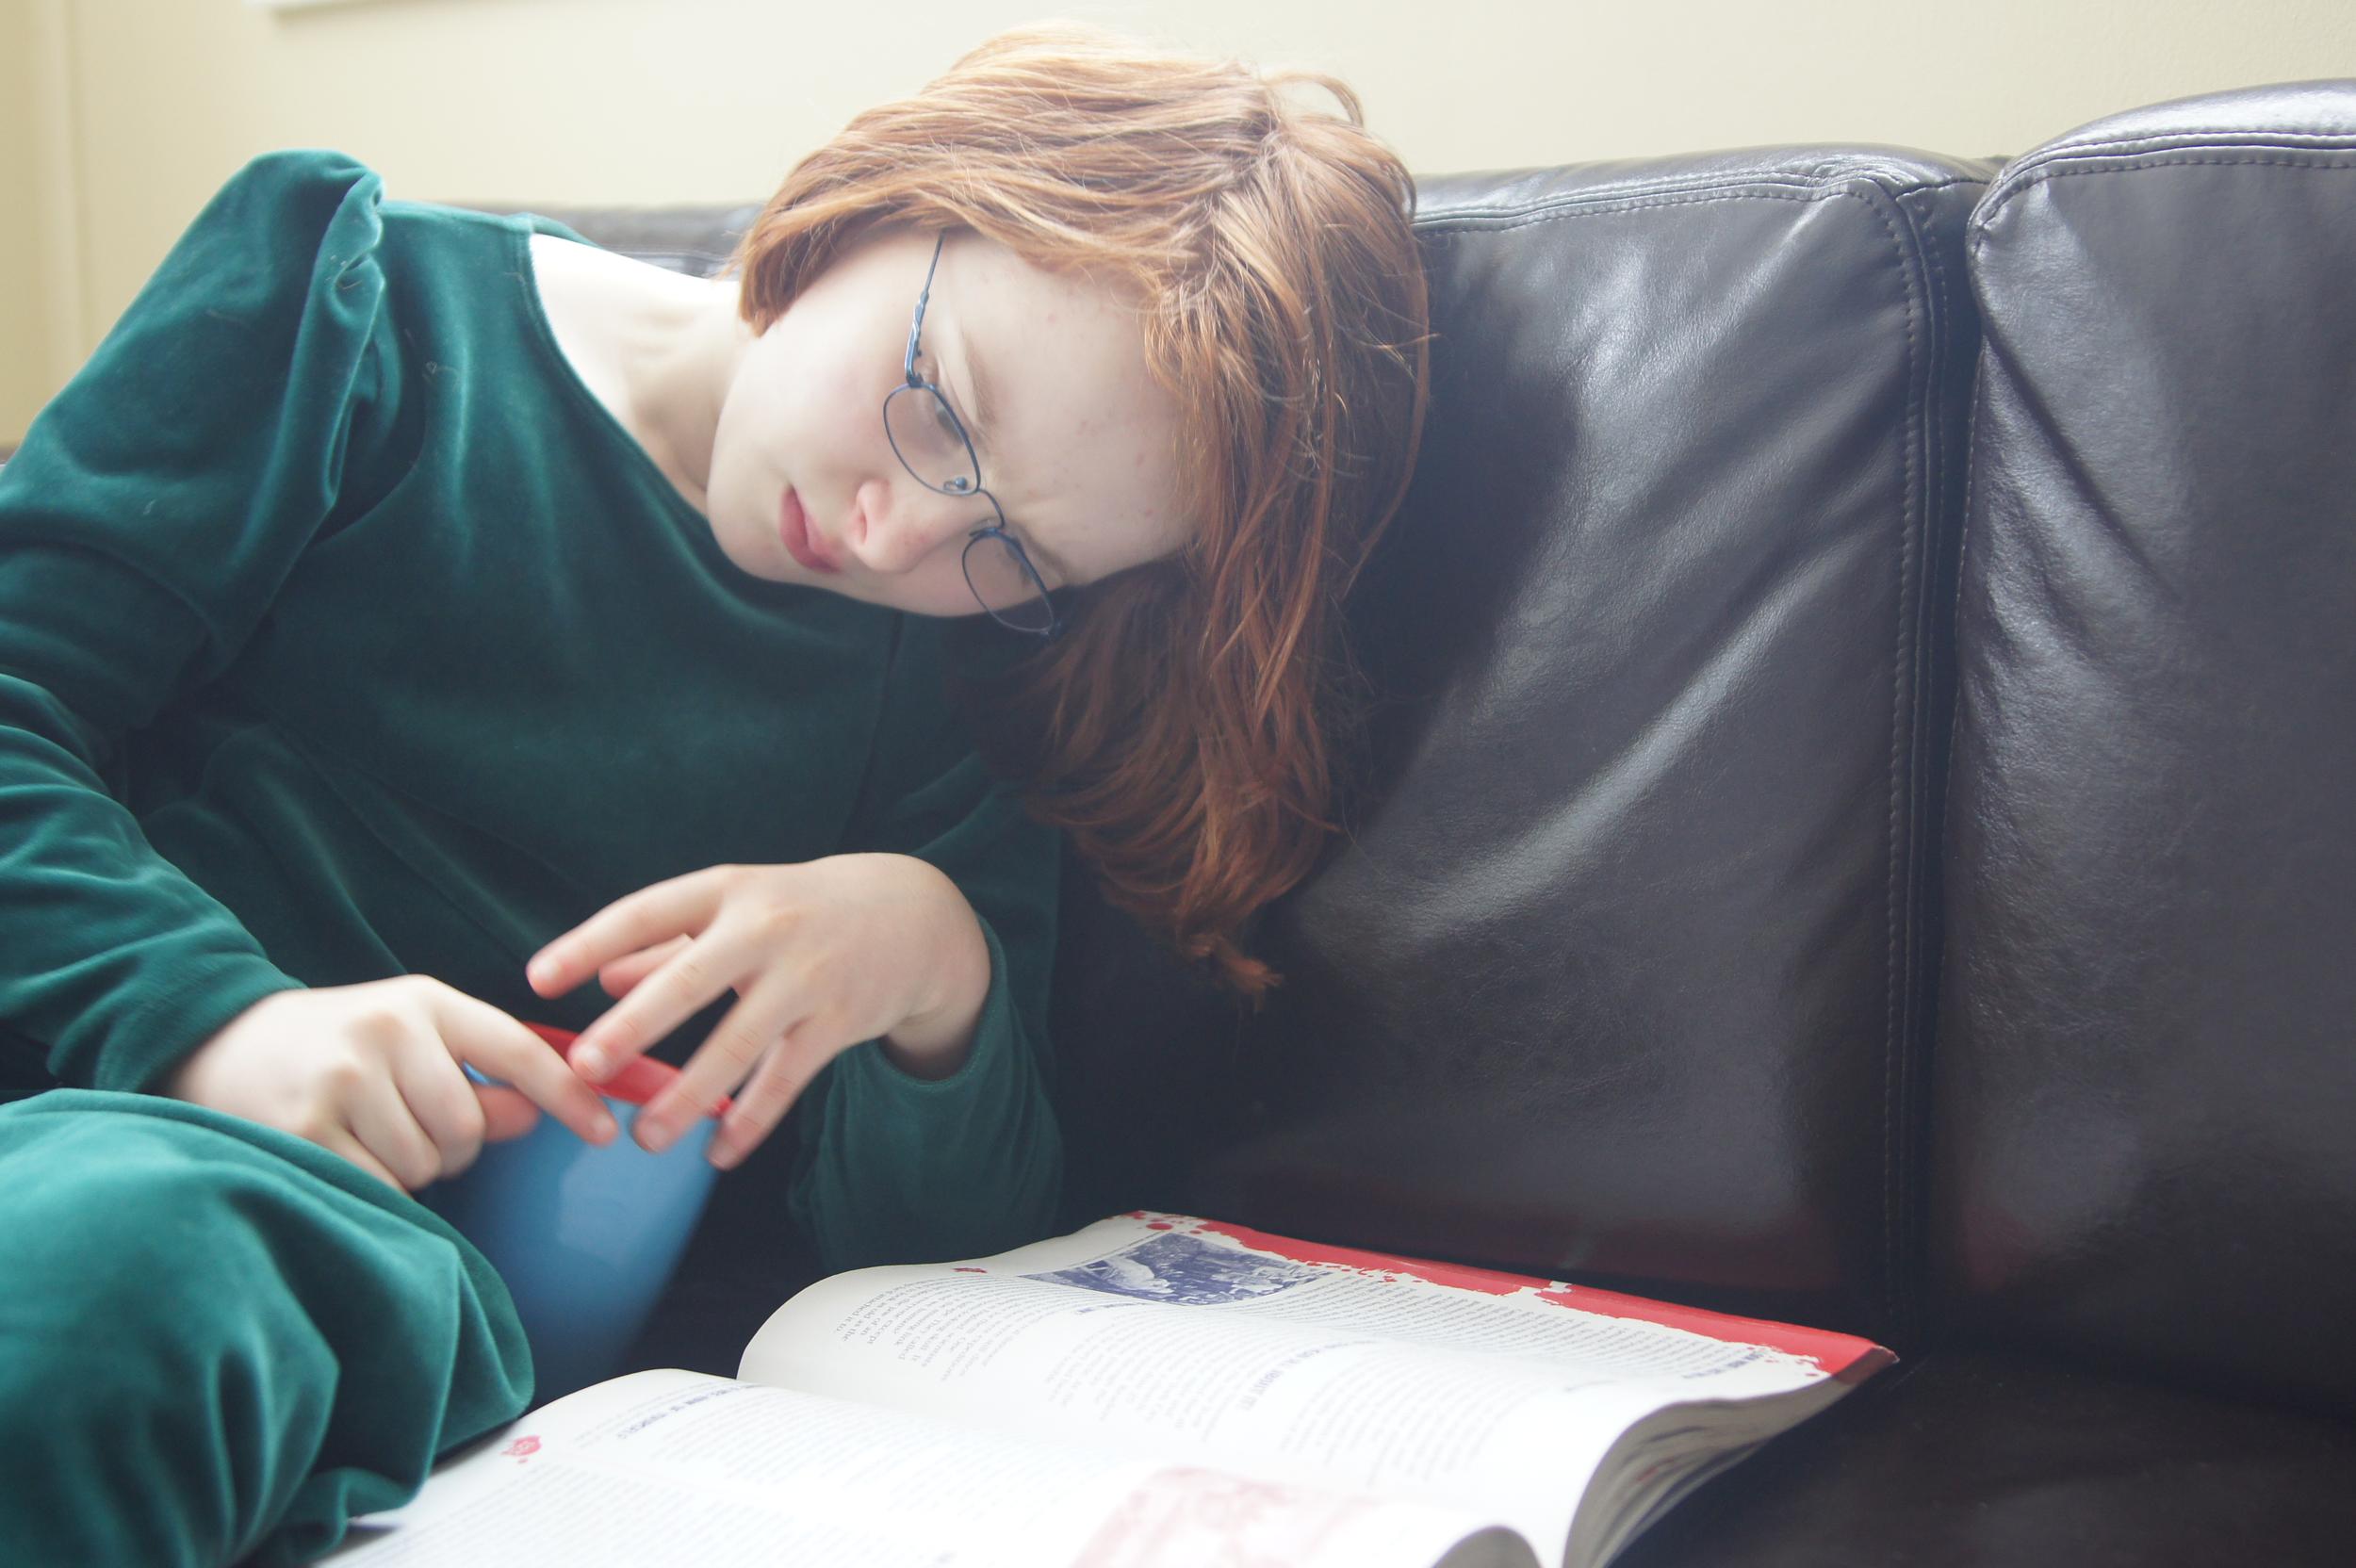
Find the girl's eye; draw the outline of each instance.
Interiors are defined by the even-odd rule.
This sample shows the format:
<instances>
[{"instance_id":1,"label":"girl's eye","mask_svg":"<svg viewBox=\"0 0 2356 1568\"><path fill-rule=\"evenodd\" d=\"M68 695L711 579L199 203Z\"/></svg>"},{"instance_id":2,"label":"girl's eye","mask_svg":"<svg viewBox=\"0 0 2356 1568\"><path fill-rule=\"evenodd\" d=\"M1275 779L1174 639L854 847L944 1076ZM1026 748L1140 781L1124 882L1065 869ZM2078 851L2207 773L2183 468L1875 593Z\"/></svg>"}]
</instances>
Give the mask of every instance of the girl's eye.
<instances>
[{"instance_id":1,"label":"girl's eye","mask_svg":"<svg viewBox=\"0 0 2356 1568\"><path fill-rule=\"evenodd\" d=\"M952 444L962 444L963 434L961 426L944 398L937 393L930 400L935 422L941 436Z\"/></svg>"},{"instance_id":2,"label":"girl's eye","mask_svg":"<svg viewBox=\"0 0 2356 1568\"><path fill-rule=\"evenodd\" d=\"M932 394L925 400L937 433L946 439L953 448L964 443L964 431L942 388L939 367L929 354L920 350L914 364L914 369Z\"/></svg>"}]
</instances>

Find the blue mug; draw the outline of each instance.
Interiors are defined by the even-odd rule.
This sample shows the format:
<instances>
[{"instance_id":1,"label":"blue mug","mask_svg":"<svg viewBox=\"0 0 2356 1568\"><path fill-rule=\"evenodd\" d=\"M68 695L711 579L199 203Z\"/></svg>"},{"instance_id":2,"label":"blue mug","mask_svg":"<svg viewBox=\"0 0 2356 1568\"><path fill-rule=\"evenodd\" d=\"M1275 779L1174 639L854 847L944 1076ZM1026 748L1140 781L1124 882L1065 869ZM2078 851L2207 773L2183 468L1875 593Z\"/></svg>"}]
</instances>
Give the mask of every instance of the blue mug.
<instances>
[{"instance_id":1,"label":"blue mug","mask_svg":"<svg viewBox=\"0 0 2356 1568\"><path fill-rule=\"evenodd\" d=\"M428 1185L416 1196L480 1249L508 1286L533 1354L536 1404L613 1376L668 1283L706 1204L718 1173L705 1156L718 1125L716 1116L704 1116L662 1154L648 1154L632 1138L636 1115L678 1070L641 1057L599 1086L622 1131L606 1146L589 1144L545 1112L537 1127L520 1138L484 1145L476 1163L455 1178ZM534 1024L535 1032L567 1051L573 1037Z\"/></svg>"}]
</instances>

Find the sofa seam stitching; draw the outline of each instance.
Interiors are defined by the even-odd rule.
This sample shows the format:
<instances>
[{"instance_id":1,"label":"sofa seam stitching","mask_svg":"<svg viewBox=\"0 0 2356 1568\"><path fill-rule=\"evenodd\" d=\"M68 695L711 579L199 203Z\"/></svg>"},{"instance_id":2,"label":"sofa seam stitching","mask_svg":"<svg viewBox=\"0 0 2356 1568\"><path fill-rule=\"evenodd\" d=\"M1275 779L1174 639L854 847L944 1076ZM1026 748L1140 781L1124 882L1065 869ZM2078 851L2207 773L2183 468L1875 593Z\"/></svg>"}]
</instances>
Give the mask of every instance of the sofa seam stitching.
<instances>
[{"instance_id":1,"label":"sofa seam stitching","mask_svg":"<svg viewBox=\"0 0 2356 1568\"><path fill-rule=\"evenodd\" d=\"M1509 216L1622 203L1644 203L1666 199L1703 198L1725 194L1739 194L1770 187L1794 190L1831 190L1835 184L1812 171L1762 169L1746 172L1702 170L1644 179L1612 181L1589 188L1556 190L1501 202L1470 200L1415 215L1417 221L1446 222L1450 217L1488 215Z\"/></svg>"},{"instance_id":2,"label":"sofa seam stitching","mask_svg":"<svg viewBox=\"0 0 2356 1568\"><path fill-rule=\"evenodd\" d=\"M1929 930L1919 932L1912 958L1927 990L1921 1046L1906 1059L1910 1094L1900 1107L1908 1135L1916 1140L1913 1200L1925 1211L1929 1200L1928 1087L1937 1038L1937 997L1944 977L1944 844L1955 718L1952 699L1947 749L1939 758L1937 819L1916 821L1912 843L1923 865L1939 865L1938 918ZM1918 698L1935 699L1942 688L1938 667L1942 640L1931 634L1941 611L1939 567L1949 555L1933 508L1944 492L1945 465L1936 464L1946 391L1942 369L1936 362L1926 369L1926 394L1937 406L1926 411L1924 503L1914 606L1920 668L1912 672ZM1927 1336L1928 1223L1926 1211L1906 1242L1911 1277L1920 1288L1904 1328L1919 1340ZM1933 299L1953 318L1969 288L1968 278L1949 267L1942 248L1925 238L1921 246ZM1970 351L1972 378L1966 387L1965 427L1957 458L1963 467L1962 514L1954 518L1958 583L1961 545L1971 489L1972 400L1976 388L1978 347L1976 331ZM1919 716L1913 749L1918 757L1934 741L1925 722L1934 717L1926 707ZM1898 204L1926 226L1936 215L1929 201L1907 202L1908 191ZM1953 660L1955 642L1951 621L1943 644ZM1927 764L1919 776L1925 790L1932 782ZM1928 894L1920 889L1909 916ZM1955 672L1951 670L1946 686L1953 698ZM1988 186L1988 179L1949 183Z\"/></svg>"},{"instance_id":3,"label":"sofa seam stitching","mask_svg":"<svg viewBox=\"0 0 2356 1568\"><path fill-rule=\"evenodd\" d=\"M2282 129L2254 129L2245 124L2188 128L2181 131L2160 131L2081 141L2060 140L2024 154L2021 162L2054 160L2076 156L2132 156L2198 147L2204 139L2247 139L2224 144L2258 147L2276 145L2284 150L2333 152L2356 148L2356 128L2345 131L2296 131Z\"/></svg>"},{"instance_id":4,"label":"sofa seam stitching","mask_svg":"<svg viewBox=\"0 0 2356 1568\"><path fill-rule=\"evenodd\" d=\"M1906 316L1906 429L1903 445L1901 535L1893 609L1897 645L1893 651L1886 781L1885 969L1882 1301L1886 1333L1897 1326L1899 1179L1899 1109L1906 1083L1905 1043L1900 1005L1903 978L1900 886L1903 865L1900 819L1904 783L1900 758L1910 666L1909 600L1905 588L1913 568L1920 470L1917 464L1923 427L1913 381L1922 368L1916 282L1908 264L1905 237L1885 213L1874 210L1895 254Z\"/></svg>"},{"instance_id":5,"label":"sofa seam stitching","mask_svg":"<svg viewBox=\"0 0 2356 1568\"><path fill-rule=\"evenodd\" d=\"M1771 186L1808 195L1839 194L1851 182L1867 180L1892 196L1891 178L1907 189L1935 189L1959 184L1986 183L1986 176L1956 169L1944 169L1932 179L1908 179L1888 161L1843 153L1802 167L1702 170L1642 179L1609 180L1598 186L1532 195L1518 201L1484 202L1470 198L1415 213L1417 221L1444 222L1457 215L1505 214L1593 204L1612 201L1644 201L1666 197L1740 195ZM1537 174L1561 171L1531 171Z\"/></svg>"},{"instance_id":6,"label":"sofa seam stitching","mask_svg":"<svg viewBox=\"0 0 2356 1568\"><path fill-rule=\"evenodd\" d=\"M1422 235L1436 240L1452 238L1461 234L1507 232L1584 216L1614 216L1668 206L1743 200L1777 200L1810 203L1831 198L1863 199L1854 189L1828 188L1814 189L1745 189L1675 193L1595 203L1571 203L1491 215L1465 214L1433 219L1419 228Z\"/></svg>"},{"instance_id":7,"label":"sofa seam stitching","mask_svg":"<svg viewBox=\"0 0 2356 1568\"><path fill-rule=\"evenodd\" d=\"M1922 424L1912 446L1922 457L1922 471L1910 490L1910 501L1922 508L1919 526L1908 531L1906 548L1912 556L1913 593L1900 595L1901 629L1910 650L1894 677L1905 683L1903 700L1912 713L1903 785L1915 792L1905 845L1899 846L1893 819L1893 863L1904 853L1909 870L1922 858L1921 775L1913 764L1923 743L1922 698L1937 686L1929 677L1937 645L1927 634L1931 580L1939 553L1933 546L1939 470L1933 449L1940 424L1936 409L1943 391L1938 356L1938 320L1927 325ZM1891 1274L1889 1308L1891 1337L1916 1334L1911 1300L1902 1309L1900 1298L1917 1278L1915 1247L1919 1227L1907 1222L1922 1189L1918 1171L1925 1152L1913 1144L1919 1128L1913 1103L1919 1097L1917 1016L1906 988L1923 966L1918 917L1923 891L1919 878L1909 884L1902 914L1908 939L1901 949L1891 985L1898 1082L1892 1095L1890 1142L1908 1141L1901 1169L1890 1184L1895 1188L1903 1182L1886 1245ZM1923 269L1926 307L1944 302L1949 285L1943 258L1926 230L1932 217L1928 201L1911 202L1901 192L1894 203L1910 220Z\"/></svg>"},{"instance_id":8,"label":"sofa seam stitching","mask_svg":"<svg viewBox=\"0 0 2356 1568\"><path fill-rule=\"evenodd\" d=\"M2356 162L2319 161L2312 158L2247 158L2226 157L2189 158L2159 156L2144 162L2103 162L2098 166L2062 167L2048 163L2032 166L2014 180L2001 176L1971 218L1968 244L1976 249L1988 224L2019 194L2045 183L2066 177L2103 174L2123 174L2163 169L2197 167L2280 167L2329 172L2356 172Z\"/></svg>"}]
</instances>

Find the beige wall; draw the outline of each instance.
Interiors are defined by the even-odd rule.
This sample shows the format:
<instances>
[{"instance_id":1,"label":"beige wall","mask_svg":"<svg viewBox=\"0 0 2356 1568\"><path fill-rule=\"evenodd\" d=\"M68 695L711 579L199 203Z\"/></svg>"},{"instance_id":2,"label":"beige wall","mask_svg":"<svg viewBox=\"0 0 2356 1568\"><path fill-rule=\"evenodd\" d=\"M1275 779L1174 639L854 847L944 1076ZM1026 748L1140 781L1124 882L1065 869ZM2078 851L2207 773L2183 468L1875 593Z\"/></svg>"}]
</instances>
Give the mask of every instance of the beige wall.
<instances>
[{"instance_id":1,"label":"beige wall","mask_svg":"<svg viewBox=\"0 0 2356 1568\"><path fill-rule=\"evenodd\" d=\"M973 41L1053 10L1057 0L357 0L275 11L239 0L0 0L0 421L5 443L96 341L212 189L252 154L282 145L336 145L384 171L391 192L417 199L645 202L747 199L865 103L912 89ZM1742 0L1600 6L1562 0L1065 0L1059 11L1272 64L1320 65L1360 88L1375 127L1424 172L1796 140L1881 141L1971 155L2015 151L2113 109L2218 88L2356 73L2356 6L2338 0L1816 0L1765 9Z\"/></svg>"},{"instance_id":2,"label":"beige wall","mask_svg":"<svg viewBox=\"0 0 2356 1568\"><path fill-rule=\"evenodd\" d=\"M0 447L12 442L23 431L52 384L51 351L42 324L57 300L42 253L42 194L36 183L37 173L51 158L36 146L36 136L44 122L44 106L36 103L37 63L36 16L30 0L0 0Z\"/></svg>"}]
</instances>

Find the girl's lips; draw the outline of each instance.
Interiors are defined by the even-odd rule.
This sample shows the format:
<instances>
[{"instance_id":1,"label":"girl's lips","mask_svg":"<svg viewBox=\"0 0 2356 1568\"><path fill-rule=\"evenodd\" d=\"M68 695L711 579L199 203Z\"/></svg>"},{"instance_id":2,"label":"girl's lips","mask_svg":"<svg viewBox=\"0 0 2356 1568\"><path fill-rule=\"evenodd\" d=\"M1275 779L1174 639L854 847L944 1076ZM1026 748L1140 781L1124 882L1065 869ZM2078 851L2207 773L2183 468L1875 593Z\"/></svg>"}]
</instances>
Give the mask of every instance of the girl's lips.
<instances>
[{"instance_id":1,"label":"girl's lips","mask_svg":"<svg viewBox=\"0 0 2356 1568\"><path fill-rule=\"evenodd\" d=\"M806 569L826 574L836 574L841 570L819 552L810 531L807 514L794 490L789 487L783 494L780 511L780 535L789 554Z\"/></svg>"}]
</instances>

